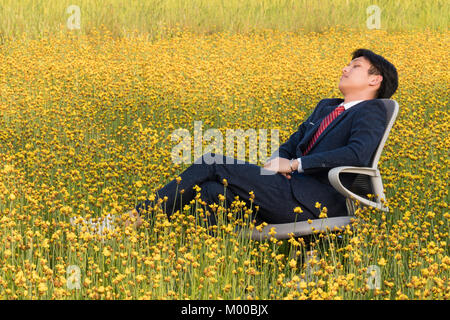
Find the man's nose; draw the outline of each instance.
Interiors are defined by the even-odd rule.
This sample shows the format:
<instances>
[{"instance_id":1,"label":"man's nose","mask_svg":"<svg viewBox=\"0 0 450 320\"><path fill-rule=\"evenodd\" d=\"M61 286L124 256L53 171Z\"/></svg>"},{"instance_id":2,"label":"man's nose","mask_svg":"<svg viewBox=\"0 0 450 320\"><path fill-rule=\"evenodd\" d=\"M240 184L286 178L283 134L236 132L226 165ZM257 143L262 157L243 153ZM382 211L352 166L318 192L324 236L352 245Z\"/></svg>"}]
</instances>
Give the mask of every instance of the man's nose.
<instances>
[{"instance_id":1,"label":"man's nose","mask_svg":"<svg viewBox=\"0 0 450 320\"><path fill-rule=\"evenodd\" d=\"M346 66L342 69L342 73L343 75L347 74L348 70L348 67Z\"/></svg>"}]
</instances>

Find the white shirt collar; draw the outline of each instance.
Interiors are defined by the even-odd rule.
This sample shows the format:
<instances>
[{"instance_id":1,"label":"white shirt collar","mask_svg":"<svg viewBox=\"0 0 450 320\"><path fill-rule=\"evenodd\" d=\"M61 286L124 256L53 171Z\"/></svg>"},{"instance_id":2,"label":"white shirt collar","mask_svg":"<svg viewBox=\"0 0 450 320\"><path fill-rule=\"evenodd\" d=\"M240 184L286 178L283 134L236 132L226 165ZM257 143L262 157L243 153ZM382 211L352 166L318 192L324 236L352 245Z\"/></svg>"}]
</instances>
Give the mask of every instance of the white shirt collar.
<instances>
[{"instance_id":1,"label":"white shirt collar","mask_svg":"<svg viewBox=\"0 0 450 320\"><path fill-rule=\"evenodd\" d=\"M357 100L355 101L351 101L344 104L344 103L339 104L342 105L343 105L345 109L346 110L355 105L365 100Z\"/></svg>"}]
</instances>

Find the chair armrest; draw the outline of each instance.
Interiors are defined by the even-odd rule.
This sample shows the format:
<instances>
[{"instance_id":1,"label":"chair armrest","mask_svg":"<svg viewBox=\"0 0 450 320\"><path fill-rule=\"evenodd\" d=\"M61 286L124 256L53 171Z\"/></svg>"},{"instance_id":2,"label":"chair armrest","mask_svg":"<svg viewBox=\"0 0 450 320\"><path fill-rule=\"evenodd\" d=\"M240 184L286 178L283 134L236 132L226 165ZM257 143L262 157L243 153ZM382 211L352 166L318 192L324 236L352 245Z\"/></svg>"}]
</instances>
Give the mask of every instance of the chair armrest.
<instances>
[{"instance_id":1,"label":"chair armrest","mask_svg":"<svg viewBox=\"0 0 450 320\"><path fill-rule=\"evenodd\" d=\"M380 202L375 202L364 198L352 192L343 186L339 178L339 173L351 173L362 174L370 176L376 190L378 189L380 194L378 194L379 198L383 198L384 197L382 185L381 176L378 169L367 167L340 166L342 167L335 167L329 171L328 176L330 183L336 190L346 197L352 197L357 200L361 203L367 206L371 206L380 210L387 212L390 210Z\"/></svg>"}]
</instances>

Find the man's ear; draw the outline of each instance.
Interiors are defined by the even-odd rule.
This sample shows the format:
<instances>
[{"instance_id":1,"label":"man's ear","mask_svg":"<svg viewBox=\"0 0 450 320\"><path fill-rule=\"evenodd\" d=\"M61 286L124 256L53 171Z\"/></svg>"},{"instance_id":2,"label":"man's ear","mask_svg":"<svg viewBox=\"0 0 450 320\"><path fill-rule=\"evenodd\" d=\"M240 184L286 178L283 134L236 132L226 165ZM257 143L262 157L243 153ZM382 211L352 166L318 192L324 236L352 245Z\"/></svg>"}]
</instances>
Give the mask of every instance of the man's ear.
<instances>
[{"instance_id":1,"label":"man's ear","mask_svg":"<svg viewBox=\"0 0 450 320\"><path fill-rule=\"evenodd\" d=\"M369 84L370 86L374 86L381 85L382 79L383 81L383 76L381 75L370 75Z\"/></svg>"}]
</instances>

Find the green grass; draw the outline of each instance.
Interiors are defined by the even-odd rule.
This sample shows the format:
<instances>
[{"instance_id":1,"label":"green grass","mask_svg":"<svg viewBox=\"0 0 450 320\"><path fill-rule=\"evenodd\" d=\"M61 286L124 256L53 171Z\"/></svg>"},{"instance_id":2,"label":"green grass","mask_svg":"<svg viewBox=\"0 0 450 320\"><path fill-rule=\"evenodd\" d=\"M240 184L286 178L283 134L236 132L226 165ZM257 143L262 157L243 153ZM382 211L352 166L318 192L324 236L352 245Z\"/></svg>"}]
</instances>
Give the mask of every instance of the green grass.
<instances>
[{"instance_id":1,"label":"green grass","mask_svg":"<svg viewBox=\"0 0 450 320\"><path fill-rule=\"evenodd\" d=\"M70 14L65 12L70 5L79 5L81 12L81 29L74 32L88 33L102 25L112 32L113 36L128 36L135 31L147 34L149 38L157 38L166 35L168 29L175 27L185 28L200 33L208 33L220 31L239 32L248 32L263 28L297 32L321 32L330 27L338 26L369 30L366 23L369 16L366 9L375 3L381 10L381 29L389 31L430 29L444 31L448 29L450 2L443 0L406 0L402 1L382 0L375 2L371 0L334 0L318 1L296 0L247 1L229 0L193 0L189 1L171 0L138 0L76 0L51 1L43 0L0 0L0 34L1 38L20 36L25 33L29 37L37 37L58 32L59 30L68 31L67 24Z\"/></svg>"}]
</instances>

